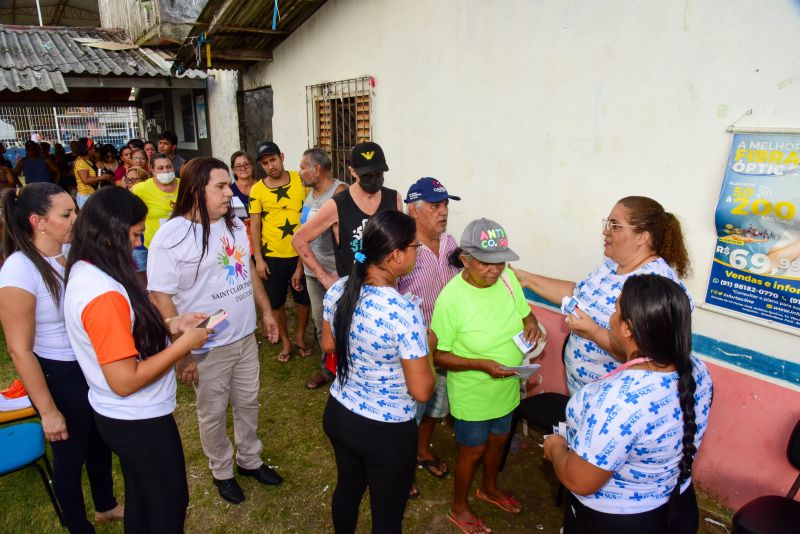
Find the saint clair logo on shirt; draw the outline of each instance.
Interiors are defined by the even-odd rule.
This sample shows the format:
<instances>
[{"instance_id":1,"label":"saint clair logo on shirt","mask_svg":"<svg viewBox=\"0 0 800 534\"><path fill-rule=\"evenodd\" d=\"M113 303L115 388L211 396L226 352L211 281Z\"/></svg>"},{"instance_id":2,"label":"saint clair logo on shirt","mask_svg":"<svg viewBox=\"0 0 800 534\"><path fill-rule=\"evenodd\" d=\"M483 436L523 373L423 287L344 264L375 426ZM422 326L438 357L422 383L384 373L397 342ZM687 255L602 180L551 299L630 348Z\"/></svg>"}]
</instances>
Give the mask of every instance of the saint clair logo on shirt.
<instances>
[{"instance_id":1,"label":"saint clair logo on shirt","mask_svg":"<svg viewBox=\"0 0 800 534\"><path fill-rule=\"evenodd\" d=\"M247 281L248 272L245 266L245 259L247 255L243 246L231 244L227 236L221 238L222 251L217 254L218 264L225 270L226 280L230 286L234 284L240 279L243 281Z\"/></svg>"}]
</instances>

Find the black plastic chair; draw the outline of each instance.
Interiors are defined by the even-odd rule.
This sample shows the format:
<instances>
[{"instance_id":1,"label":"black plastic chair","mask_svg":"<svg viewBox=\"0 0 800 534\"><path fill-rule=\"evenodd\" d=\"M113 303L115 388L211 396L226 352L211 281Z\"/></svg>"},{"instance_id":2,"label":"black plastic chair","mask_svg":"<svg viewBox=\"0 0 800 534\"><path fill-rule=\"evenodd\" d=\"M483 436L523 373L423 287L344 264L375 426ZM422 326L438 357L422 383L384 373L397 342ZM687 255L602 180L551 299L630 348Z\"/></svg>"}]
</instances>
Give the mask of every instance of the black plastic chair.
<instances>
[{"instance_id":1,"label":"black plastic chair","mask_svg":"<svg viewBox=\"0 0 800 534\"><path fill-rule=\"evenodd\" d=\"M553 427L566 420L566 407L570 397L564 394L551 392L543 392L523 399L518 407L514 412L512 418L512 431L506 445L499 469L503 471L511 445L512 437L516 434L520 420L523 419L543 435L551 434ZM563 485L559 484L555 505L560 506L563 494ZM565 357L565 351L569 336L565 338L562 348L562 363Z\"/></svg>"},{"instance_id":2,"label":"black plastic chair","mask_svg":"<svg viewBox=\"0 0 800 534\"><path fill-rule=\"evenodd\" d=\"M800 503L794 499L800 487L800 473L785 497L776 495L764 496L755 499L746 504L737 511L733 518L733 532L737 534L795 534L800 532ZM787 450L787 456L789 461L796 469L800 470L800 419L791 434Z\"/></svg>"}]
</instances>

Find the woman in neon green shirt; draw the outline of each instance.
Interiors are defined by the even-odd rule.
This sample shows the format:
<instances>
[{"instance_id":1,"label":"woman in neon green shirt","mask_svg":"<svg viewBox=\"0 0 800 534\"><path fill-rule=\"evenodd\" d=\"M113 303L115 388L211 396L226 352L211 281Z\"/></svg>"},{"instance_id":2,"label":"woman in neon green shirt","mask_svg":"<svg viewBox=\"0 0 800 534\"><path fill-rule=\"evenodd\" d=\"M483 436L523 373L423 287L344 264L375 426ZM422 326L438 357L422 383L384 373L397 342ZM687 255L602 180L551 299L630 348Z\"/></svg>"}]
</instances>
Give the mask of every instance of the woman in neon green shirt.
<instances>
[{"instance_id":1,"label":"woman in neon green shirt","mask_svg":"<svg viewBox=\"0 0 800 534\"><path fill-rule=\"evenodd\" d=\"M540 335L537 321L525 299L519 282L505 263L520 259L508 246L507 234L499 224L487 219L479 219L468 224L450 261L463 264L463 271L446 285L436 301L430 326L439 340L433 357L436 365L448 371L448 396L455 423L456 440L459 446L456 466L454 496L447 518L463 531L482 533L491 531L471 511L467 499L477 463L483 460L484 470L482 485L476 492L477 497L511 513L520 513L521 505L513 496L497 487L497 474L503 450L511 429L511 415L519 403L519 381L514 372L502 368L520 365L524 356L512 338L520 332L531 343L537 341Z\"/></svg>"}]
</instances>

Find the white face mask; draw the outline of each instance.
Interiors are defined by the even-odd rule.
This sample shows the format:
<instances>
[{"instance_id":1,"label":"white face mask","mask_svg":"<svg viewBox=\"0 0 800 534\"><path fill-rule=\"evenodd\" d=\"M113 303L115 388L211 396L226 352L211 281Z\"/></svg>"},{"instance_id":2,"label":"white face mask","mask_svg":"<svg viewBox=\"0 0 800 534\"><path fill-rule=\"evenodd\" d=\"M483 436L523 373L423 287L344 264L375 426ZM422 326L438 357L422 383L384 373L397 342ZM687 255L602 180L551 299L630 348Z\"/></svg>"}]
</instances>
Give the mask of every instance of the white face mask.
<instances>
[{"instance_id":1,"label":"white face mask","mask_svg":"<svg viewBox=\"0 0 800 534\"><path fill-rule=\"evenodd\" d=\"M161 184L166 185L170 184L175 178L175 171L170 171L172 172L158 173L155 176L156 178Z\"/></svg>"}]
</instances>

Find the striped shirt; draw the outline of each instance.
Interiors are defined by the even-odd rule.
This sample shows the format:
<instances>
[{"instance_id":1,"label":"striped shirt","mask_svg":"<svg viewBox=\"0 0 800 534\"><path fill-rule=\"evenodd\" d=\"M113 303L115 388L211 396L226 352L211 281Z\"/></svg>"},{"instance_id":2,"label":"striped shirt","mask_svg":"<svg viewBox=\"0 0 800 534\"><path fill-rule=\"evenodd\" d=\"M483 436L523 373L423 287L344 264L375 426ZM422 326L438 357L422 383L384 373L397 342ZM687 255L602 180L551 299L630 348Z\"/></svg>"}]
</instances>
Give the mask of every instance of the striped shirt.
<instances>
[{"instance_id":1,"label":"striped shirt","mask_svg":"<svg viewBox=\"0 0 800 534\"><path fill-rule=\"evenodd\" d=\"M449 254L459 246L454 237L448 233L444 233L440 236L438 257L424 244L418 248L418 254L414 271L398 279L397 286L398 291L402 294L409 292L422 299L421 307L426 326L430 326L434 304L443 288L455 275L459 273L460 269L449 264L448 260Z\"/></svg>"}]
</instances>

